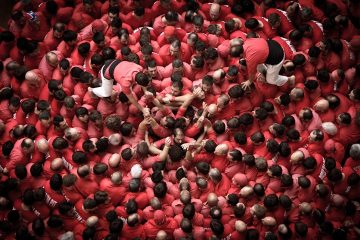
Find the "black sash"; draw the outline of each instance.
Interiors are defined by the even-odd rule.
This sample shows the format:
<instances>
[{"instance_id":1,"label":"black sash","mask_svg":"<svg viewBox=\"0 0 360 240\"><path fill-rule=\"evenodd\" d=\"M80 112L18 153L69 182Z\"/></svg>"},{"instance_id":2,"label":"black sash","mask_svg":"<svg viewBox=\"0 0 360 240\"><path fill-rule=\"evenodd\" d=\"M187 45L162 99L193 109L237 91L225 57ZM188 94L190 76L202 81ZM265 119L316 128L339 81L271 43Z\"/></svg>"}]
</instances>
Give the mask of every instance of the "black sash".
<instances>
[{"instance_id":1,"label":"black sash","mask_svg":"<svg viewBox=\"0 0 360 240\"><path fill-rule=\"evenodd\" d=\"M109 68L109 75L111 79L114 79L114 71L116 67L121 61L119 60L115 60L111 61L107 61L104 66L103 69L103 74L105 77L105 73L108 68Z\"/></svg>"},{"instance_id":2,"label":"black sash","mask_svg":"<svg viewBox=\"0 0 360 240\"><path fill-rule=\"evenodd\" d=\"M280 45L280 44L273 40L267 40L268 45L269 49L269 54L265 62L265 64L273 65L277 65L283 60L284 56L284 51Z\"/></svg>"}]
</instances>

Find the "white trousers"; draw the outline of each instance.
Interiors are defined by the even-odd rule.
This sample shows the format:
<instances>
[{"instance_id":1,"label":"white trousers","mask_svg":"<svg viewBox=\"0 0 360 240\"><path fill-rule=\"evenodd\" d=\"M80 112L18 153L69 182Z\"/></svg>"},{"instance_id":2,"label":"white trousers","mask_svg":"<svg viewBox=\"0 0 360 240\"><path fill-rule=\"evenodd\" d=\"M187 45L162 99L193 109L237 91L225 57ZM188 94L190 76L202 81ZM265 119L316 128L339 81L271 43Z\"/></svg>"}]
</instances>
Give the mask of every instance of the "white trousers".
<instances>
[{"instance_id":1,"label":"white trousers","mask_svg":"<svg viewBox=\"0 0 360 240\"><path fill-rule=\"evenodd\" d=\"M270 84L278 86L282 86L288 81L288 77L287 76L279 75L279 73L282 67L283 63L285 59L283 59L280 63L276 65L264 64L266 68L266 82Z\"/></svg>"},{"instance_id":2,"label":"white trousers","mask_svg":"<svg viewBox=\"0 0 360 240\"><path fill-rule=\"evenodd\" d=\"M103 66L100 71L101 78L102 82L101 87L94 88L93 87L92 92L99 97L110 97L112 93L113 87L113 79L108 79L103 76Z\"/></svg>"}]
</instances>

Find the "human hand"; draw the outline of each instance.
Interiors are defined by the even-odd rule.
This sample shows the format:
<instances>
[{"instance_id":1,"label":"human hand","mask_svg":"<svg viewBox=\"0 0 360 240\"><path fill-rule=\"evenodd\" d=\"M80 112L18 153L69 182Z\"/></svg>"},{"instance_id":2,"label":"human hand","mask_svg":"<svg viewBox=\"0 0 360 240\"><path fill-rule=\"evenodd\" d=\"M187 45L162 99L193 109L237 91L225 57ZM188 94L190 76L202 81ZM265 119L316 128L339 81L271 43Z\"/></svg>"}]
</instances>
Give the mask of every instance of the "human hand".
<instances>
[{"instance_id":1,"label":"human hand","mask_svg":"<svg viewBox=\"0 0 360 240\"><path fill-rule=\"evenodd\" d=\"M150 100L152 100L154 97L153 93L149 92L150 91L145 91L144 95L145 99Z\"/></svg>"},{"instance_id":2,"label":"human hand","mask_svg":"<svg viewBox=\"0 0 360 240\"><path fill-rule=\"evenodd\" d=\"M147 107L143 108L143 111L142 111L144 118L150 117L150 109Z\"/></svg>"},{"instance_id":3,"label":"human hand","mask_svg":"<svg viewBox=\"0 0 360 240\"><path fill-rule=\"evenodd\" d=\"M170 137L167 137L165 140L165 146L170 147L171 143L172 142Z\"/></svg>"},{"instance_id":4,"label":"human hand","mask_svg":"<svg viewBox=\"0 0 360 240\"><path fill-rule=\"evenodd\" d=\"M246 81L242 83L241 82L241 87L245 90L250 90L252 83L250 80L248 80Z\"/></svg>"}]
</instances>

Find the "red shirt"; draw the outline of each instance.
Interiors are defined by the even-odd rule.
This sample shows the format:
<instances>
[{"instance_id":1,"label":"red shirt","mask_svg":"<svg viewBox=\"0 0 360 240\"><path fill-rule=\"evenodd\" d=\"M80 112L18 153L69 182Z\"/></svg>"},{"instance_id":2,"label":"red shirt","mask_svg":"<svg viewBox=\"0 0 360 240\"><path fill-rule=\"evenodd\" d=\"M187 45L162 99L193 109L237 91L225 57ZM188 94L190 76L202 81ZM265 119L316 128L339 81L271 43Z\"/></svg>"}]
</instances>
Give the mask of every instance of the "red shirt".
<instances>
[{"instance_id":1,"label":"red shirt","mask_svg":"<svg viewBox=\"0 0 360 240\"><path fill-rule=\"evenodd\" d=\"M294 59L293 58L293 56L296 51L295 47L294 47L288 39L281 37L277 36L271 39L273 40L280 44L280 45L283 49L285 54L285 59L290 60Z\"/></svg>"},{"instance_id":2,"label":"red shirt","mask_svg":"<svg viewBox=\"0 0 360 240\"><path fill-rule=\"evenodd\" d=\"M53 29L51 29L46 35L44 38L43 42L48 49L51 50L55 50L60 43L62 39L60 38L55 38L53 34Z\"/></svg>"},{"instance_id":3,"label":"red shirt","mask_svg":"<svg viewBox=\"0 0 360 240\"><path fill-rule=\"evenodd\" d=\"M114 77L116 82L120 84L122 92L126 94L130 94L131 92L131 88L134 82L135 75L143 70L143 68L139 65L135 63L131 62L124 61L120 63L119 63L114 70ZM105 78L111 79L109 75L109 70L108 68L104 75Z\"/></svg>"},{"instance_id":4,"label":"red shirt","mask_svg":"<svg viewBox=\"0 0 360 240\"><path fill-rule=\"evenodd\" d=\"M288 32L294 29L294 27L286 12L286 11L279 9L274 8L270 8L266 10L265 17L268 18L270 14L275 13L279 15L281 24L279 28L281 35L285 35Z\"/></svg>"},{"instance_id":5,"label":"red shirt","mask_svg":"<svg viewBox=\"0 0 360 240\"><path fill-rule=\"evenodd\" d=\"M22 32L22 37L29 38L38 41L42 41L48 32L50 28L50 27L46 18L41 12L35 12L37 18L40 23L40 26L34 24L29 22L31 21L27 20Z\"/></svg>"},{"instance_id":6,"label":"red shirt","mask_svg":"<svg viewBox=\"0 0 360 240\"><path fill-rule=\"evenodd\" d=\"M244 56L246 59L247 64L248 74L256 74L257 70L257 65L262 64L265 62L269 54L269 48L267 43L265 39L259 38L251 38L246 40L243 46L244 50Z\"/></svg>"}]
</instances>

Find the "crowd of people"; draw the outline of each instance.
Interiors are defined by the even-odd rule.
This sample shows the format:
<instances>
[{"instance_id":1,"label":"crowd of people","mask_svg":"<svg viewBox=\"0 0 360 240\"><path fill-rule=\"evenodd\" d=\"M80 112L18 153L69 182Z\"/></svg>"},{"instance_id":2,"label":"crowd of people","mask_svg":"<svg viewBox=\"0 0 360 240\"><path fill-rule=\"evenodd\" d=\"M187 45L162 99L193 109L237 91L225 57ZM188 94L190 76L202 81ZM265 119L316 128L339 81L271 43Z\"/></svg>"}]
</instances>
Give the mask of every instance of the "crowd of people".
<instances>
[{"instance_id":1,"label":"crowd of people","mask_svg":"<svg viewBox=\"0 0 360 240\"><path fill-rule=\"evenodd\" d=\"M0 29L0 239L107 239L183 239L269 240L282 239L360 239L360 93L360 3L356 0L216 0L210 2L196 0L20 0L13 7L7 29Z\"/></svg>"}]
</instances>

